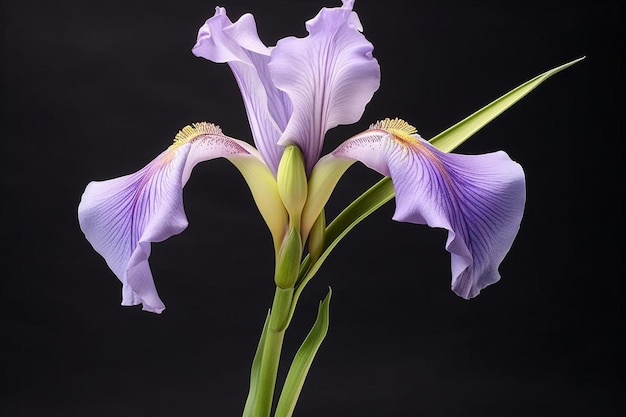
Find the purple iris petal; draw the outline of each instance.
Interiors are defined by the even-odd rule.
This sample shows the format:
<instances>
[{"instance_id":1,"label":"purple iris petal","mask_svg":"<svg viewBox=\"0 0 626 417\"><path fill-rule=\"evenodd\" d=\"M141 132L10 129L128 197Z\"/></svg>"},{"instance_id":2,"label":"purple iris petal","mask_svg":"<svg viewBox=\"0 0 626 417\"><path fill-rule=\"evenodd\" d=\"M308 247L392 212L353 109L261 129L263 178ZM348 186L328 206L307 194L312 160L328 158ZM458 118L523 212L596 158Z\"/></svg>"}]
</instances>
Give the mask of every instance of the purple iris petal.
<instances>
[{"instance_id":1,"label":"purple iris petal","mask_svg":"<svg viewBox=\"0 0 626 417\"><path fill-rule=\"evenodd\" d=\"M481 155L444 154L415 134L397 136L383 130L372 129L350 139L338 147L329 157L357 160L392 179L396 195L396 208L394 220L445 228L449 231L446 248L451 253L452 289L460 296L467 299L477 296L482 289L500 279L498 268L510 248L519 229L525 202L525 179L521 166L513 161L502 151Z\"/></svg>"},{"instance_id":2,"label":"purple iris petal","mask_svg":"<svg viewBox=\"0 0 626 417\"><path fill-rule=\"evenodd\" d=\"M188 226L182 203L182 186L181 177L190 146L186 146L174 155L172 161L169 151L164 152L138 172L122 177L100 182L91 182L87 187L82 197L78 212L81 229L96 251L104 257L108 265L123 284L122 295L122 305L130 305L143 304L144 310L160 313L165 308L156 291L148 261L150 253L150 243L164 240L183 231Z\"/></svg>"},{"instance_id":3,"label":"purple iris petal","mask_svg":"<svg viewBox=\"0 0 626 417\"><path fill-rule=\"evenodd\" d=\"M103 256L108 265L122 283L122 305L132 305L143 304L143 310L159 313L165 308L157 293L148 261L152 242L160 242L183 231L189 225L184 212L182 190L189 177L192 168L199 162L220 157L236 157L253 158L258 161L258 155L250 145L224 136L214 135L195 136L193 140L173 145L136 173L109 180L91 182L86 188L78 208L78 215L80 226L87 239L98 253ZM203 123L202 127L220 129Z\"/></svg>"},{"instance_id":4,"label":"purple iris petal","mask_svg":"<svg viewBox=\"0 0 626 417\"><path fill-rule=\"evenodd\" d=\"M276 173L283 149L277 142L286 125L292 110L291 102L285 93L275 87L270 78L268 68L270 57L270 50L260 41L253 16L247 13L233 24L227 16L224 8L217 7L214 15L199 30L197 42L193 49L194 55L220 63L228 63L240 88L255 144L263 158L272 171Z\"/></svg>"},{"instance_id":5,"label":"purple iris petal","mask_svg":"<svg viewBox=\"0 0 626 417\"><path fill-rule=\"evenodd\" d=\"M350 124L359 120L366 106L379 86L380 80L380 69L376 59L372 57L373 47L360 32L362 28L356 13L352 11L353 1L345 1L342 8L323 8L316 17L305 23L309 34L306 38L291 37L280 40L272 51L269 66L272 79L277 87L287 93L293 104L293 113L278 143L282 145L297 144L301 149L305 157L308 173L320 156L326 131L340 124Z\"/></svg>"}]
</instances>

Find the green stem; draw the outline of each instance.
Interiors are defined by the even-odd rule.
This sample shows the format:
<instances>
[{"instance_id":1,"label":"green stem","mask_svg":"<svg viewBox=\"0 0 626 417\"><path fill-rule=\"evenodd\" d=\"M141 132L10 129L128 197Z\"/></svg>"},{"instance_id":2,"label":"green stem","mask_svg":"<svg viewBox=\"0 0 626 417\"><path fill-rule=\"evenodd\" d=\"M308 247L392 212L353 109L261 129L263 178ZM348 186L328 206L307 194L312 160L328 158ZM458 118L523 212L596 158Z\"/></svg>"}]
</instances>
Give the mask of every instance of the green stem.
<instances>
[{"instance_id":1,"label":"green stem","mask_svg":"<svg viewBox=\"0 0 626 417\"><path fill-rule=\"evenodd\" d=\"M256 411L255 416L266 417L270 416L280 357L284 336L284 330L277 332L270 330L266 337L263 355L261 365L257 398Z\"/></svg>"},{"instance_id":2,"label":"green stem","mask_svg":"<svg viewBox=\"0 0 626 417\"><path fill-rule=\"evenodd\" d=\"M269 320L269 325L264 344L260 370L257 395L255 401L255 417L269 417L271 412L280 358L286 327L290 313L291 303L293 292L293 288L289 289L282 289L277 286Z\"/></svg>"}]
</instances>

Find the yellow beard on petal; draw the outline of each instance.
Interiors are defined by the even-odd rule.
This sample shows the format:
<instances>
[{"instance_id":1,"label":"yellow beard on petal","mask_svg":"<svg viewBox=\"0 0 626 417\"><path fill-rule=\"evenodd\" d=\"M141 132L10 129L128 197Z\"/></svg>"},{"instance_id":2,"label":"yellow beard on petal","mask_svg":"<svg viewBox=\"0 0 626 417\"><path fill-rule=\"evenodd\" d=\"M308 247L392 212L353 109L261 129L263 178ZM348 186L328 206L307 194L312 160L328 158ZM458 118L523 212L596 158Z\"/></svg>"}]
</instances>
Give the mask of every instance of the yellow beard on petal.
<instances>
[{"instance_id":1,"label":"yellow beard on petal","mask_svg":"<svg viewBox=\"0 0 626 417\"><path fill-rule=\"evenodd\" d=\"M221 128L219 126L212 123L204 122L196 122L198 123L193 123L184 127L176 134L172 145L167 149L167 153L164 155L163 164L171 162L178 149L185 144L193 142L200 137L206 135L223 135Z\"/></svg>"},{"instance_id":2,"label":"yellow beard on petal","mask_svg":"<svg viewBox=\"0 0 626 417\"><path fill-rule=\"evenodd\" d=\"M414 144L419 141L410 135L417 133L417 129L402 119L396 118L393 119L387 118L383 120L378 121L370 126L370 129L379 129L391 134L396 138L402 141L410 144Z\"/></svg>"},{"instance_id":3,"label":"yellow beard on petal","mask_svg":"<svg viewBox=\"0 0 626 417\"><path fill-rule=\"evenodd\" d=\"M187 143L192 142L200 136L205 135L223 135L222 131L219 126L212 123L204 122L199 122L183 127L176 135L174 141L170 148L173 152L174 151L181 146Z\"/></svg>"},{"instance_id":4,"label":"yellow beard on petal","mask_svg":"<svg viewBox=\"0 0 626 417\"><path fill-rule=\"evenodd\" d=\"M382 130L391 135L394 139L405 147L405 152L409 152L408 147L412 148L429 159L439 170L445 178L448 178L448 174L444 166L438 157L423 143L414 136L412 136L418 132L416 128L402 119L396 118L395 119L387 118L371 125L369 129L377 129Z\"/></svg>"}]
</instances>

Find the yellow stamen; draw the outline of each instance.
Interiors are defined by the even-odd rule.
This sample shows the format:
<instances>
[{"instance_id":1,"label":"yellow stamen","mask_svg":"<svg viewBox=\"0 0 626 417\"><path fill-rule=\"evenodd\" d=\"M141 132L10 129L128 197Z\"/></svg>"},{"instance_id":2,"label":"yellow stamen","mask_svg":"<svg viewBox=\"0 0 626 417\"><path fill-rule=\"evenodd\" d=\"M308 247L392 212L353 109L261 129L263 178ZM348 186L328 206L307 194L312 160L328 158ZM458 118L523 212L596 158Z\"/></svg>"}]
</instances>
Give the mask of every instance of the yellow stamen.
<instances>
[{"instance_id":1,"label":"yellow stamen","mask_svg":"<svg viewBox=\"0 0 626 417\"><path fill-rule=\"evenodd\" d=\"M410 135L417 133L417 129L402 119L396 118L393 119L387 118L383 120L378 121L370 126L370 129L378 129L383 130L406 142L414 143L416 139Z\"/></svg>"},{"instance_id":2,"label":"yellow stamen","mask_svg":"<svg viewBox=\"0 0 626 417\"><path fill-rule=\"evenodd\" d=\"M183 128L177 133L173 142L172 149L175 149L185 144L193 141L202 135L223 135L222 131L220 127L212 123L203 122L199 122L188 125Z\"/></svg>"}]
</instances>

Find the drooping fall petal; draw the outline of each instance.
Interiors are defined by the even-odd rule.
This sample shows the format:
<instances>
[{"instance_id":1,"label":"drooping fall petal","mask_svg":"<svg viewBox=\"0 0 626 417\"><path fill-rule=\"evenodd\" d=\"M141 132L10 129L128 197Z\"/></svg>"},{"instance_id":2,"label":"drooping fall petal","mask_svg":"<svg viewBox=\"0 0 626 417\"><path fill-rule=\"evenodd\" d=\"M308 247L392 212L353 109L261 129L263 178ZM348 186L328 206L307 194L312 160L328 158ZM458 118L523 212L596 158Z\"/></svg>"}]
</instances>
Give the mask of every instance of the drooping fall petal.
<instances>
[{"instance_id":1,"label":"drooping fall petal","mask_svg":"<svg viewBox=\"0 0 626 417\"><path fill-rule=\"evenodd\" d=\"M272 51L269 66L271 78L276 86L287 93L293 105L293 112L278 143L282 145L297 144L305 156L307 171L309 173L321 154L325 132L338 125L354 123L360 119L367 104L380 85L380 69L377 61L372 55L373 46L361 33L362 27L357 15L352 9L353 1L344 0L341 8L323 8L316 17L308 21L306 25L309 35L304 38L290 37L280 40Z\"/></svg>"},{"instance_id":2,"label":"drooping fall petal","mask_svg":"<svg viewBox=\"0 0 626 417\"><path fill-rule=\"evenodd\" d=\"M335 179L344 172L352 161L360 161L367 166L392 179L396 196L396 208L394 220L428 225L449 230L446 248L451 254L452 288L462 298L472 298L479 294L480 290L500 279L498 268L510 248L519 229L525 202L525 179L521 166L513 161L502 151L480 155L447 154L440 151L417 135L413 127L402 121L387 119L374 125L368 130L347 140L329 155L321 159L312 176L320 176L327 171Z\"/></svg>"},{"instance_id":3,"label":"drooping fall petal","mask_svg":"<svg viewBox=\"0 0 626 417\"><path fill-rule=\"evenodd\" d=\"M225 8L217 7L215 13L199 30L197 42L192 51L197 56L202 57L217 63L228 63L240 88L255 144L260 153L272 172L276 172L284 147L277 144L291 114L292 108L290 100L285 93L274 86L267 71L270 58L270 50L259 39L254 18L251 14L246 14L234 23L227 17Z\"/></svg>"},{"instance_id":4,"label":"drooping fall petal","mask_svg":"<svg viewBox=\"0 0 626 417\"><path fill-rule=\"evenodd\" d=\"M183 231L188 224L183 205L183 188L189 178L192 168L199 162L221 157L227 158L237 166L244 166L242 173L250 185L256 201L268 224L272 228L266 216L271 212L282 231L287 215L279 210L281 205L273 176L254 148L244 142L224 136L216 125L201 123L184 129L178 134L175 143L138 172L110 180L91 182L86 188L78 208L78 216L81 229L96 251L103 256L108 265L122 283L122 305L133 305L142 304L144 310L160 313L165 307L158 295L148 261L152 243L162 241Z\"/></svg>"}]
</instances>

